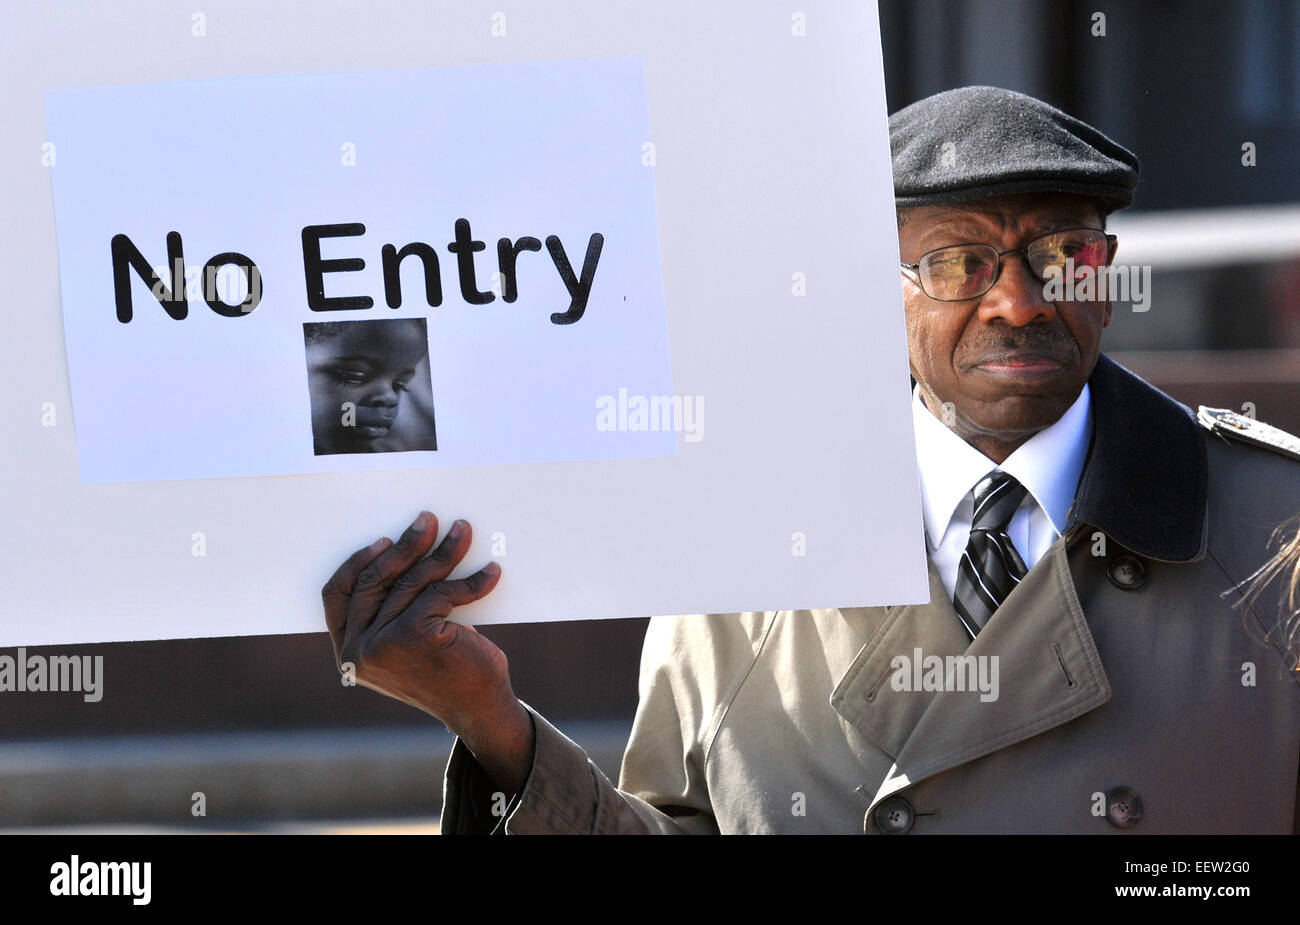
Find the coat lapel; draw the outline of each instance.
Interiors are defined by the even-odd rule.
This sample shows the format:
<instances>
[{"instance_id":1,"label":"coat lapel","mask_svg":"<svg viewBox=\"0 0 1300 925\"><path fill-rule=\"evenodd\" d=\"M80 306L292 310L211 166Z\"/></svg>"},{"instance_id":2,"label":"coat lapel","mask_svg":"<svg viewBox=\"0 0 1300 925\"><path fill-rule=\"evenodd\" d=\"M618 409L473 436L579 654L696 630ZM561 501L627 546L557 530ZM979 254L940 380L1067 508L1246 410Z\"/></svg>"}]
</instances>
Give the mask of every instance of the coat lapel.
<instances>
[{"instance_id":1,"label":"coat lapel","mask_svg":"<svg viewBox=\"0 0 1300 925\"><path fill-rule=\"evenodd\" d=\"M1066 723L1106 702L1112 692L1070 576L1064 540L1059 537L970 645L931 561L931 604L892 608L884 622L858 655L831 697L832 707L896 763L872 802L922 779ZM914 690L912 683L893 683L897 672L909 668L914 679L916 659L935 656L947 667L950 657L962 657L964 684L945 683L946 690ZM976 680L997 680L982 693Z\"/></svg>"},{"instance_id":2,"label":"coat lapel","mask_svg":"<svg viewBox=\"0 0 1300 925\"><path fill-rule=\"evenodd\" d=\"M1208 471L1203 435L1190 411L1102 354L1089 380L1094 406L1094 435L1065 531L1007 598L970 646L933 561L929 563L931 603L887 608L885 619L856 657L830 697L833 709L895 762L872 801L872 806L914 783L1069 722L1109 701L1112 692L1075 589L1066 551L1067 538L1097 527L1114 541L1139 555L1166 561L1193 561L1205 555ZM924 657L984 657L990 678L992 659L997 658L997 698L987 699L977 690L914 691L892 684L900 655L915 663L918 648Z\"/></svg>"},{"instance_id":3,"label":"coat lapel","mask_svg":"<svg viewBox=\"0 0 1300 925\"><path fill-rule=\"evenodd\" d=\"M963 655L983 662L984 678L997 678L996 690L948 690L934 693L895 758L895 766L880 787L873 803L915 782L1057 727L1108 702L1112 691L1073 585L1063 538L1057 541L1001 606Z\"/></svg>"},{"instance_id":4,"label":"coat lapel","mask_svg":"<svg viewBox=\"0 0 1300 925\"><path fill-rule=\"evenodd\" d=\"M917 648L942 656L961 654L967 647L968 639L936 568L927 555L931 603L886 608L886 618L858 654L831 695L831 706L875 745L892 758L897 757L934 696L933 692L896 691L891 683L893 659L900 654L911 657Z\"/></svg>"}]
</instances>

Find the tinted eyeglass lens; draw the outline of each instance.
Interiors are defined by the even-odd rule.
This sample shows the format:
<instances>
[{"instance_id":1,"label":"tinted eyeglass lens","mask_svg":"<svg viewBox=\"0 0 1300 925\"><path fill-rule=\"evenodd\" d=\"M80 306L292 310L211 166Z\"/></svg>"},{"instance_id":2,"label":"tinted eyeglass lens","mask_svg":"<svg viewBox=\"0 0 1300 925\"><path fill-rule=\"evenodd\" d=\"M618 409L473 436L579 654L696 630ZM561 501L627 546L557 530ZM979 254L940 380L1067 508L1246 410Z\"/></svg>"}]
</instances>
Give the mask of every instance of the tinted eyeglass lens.
<instances>
[{"instance_id":1,"label":"tinted eyeglass lens","mask_svg":"<svg viewBox=\"0 0 1300 925\"><path fill-rule=\"evenodd\" d=\"M970 245L944 248L928 255L923 259L919 268L919 275L924 289L932 298L945 301L966 299L976 297L989 289L997 273L998 253L993 247L985 245Z\"/></svg>"},{"instance_id":2,"label":"tinted eyeglass lens","mask_svg":"<svg viewBox=\"0 0 1300 925\"><path fill-rule=\"evenodd\" d=\"M1060 273L1063 278L1067 269L1072 267L1074 278L1079 278L1081 268L1087 267L1095 269L1105 265L1108 257L1108 242L1104 232L1084 229L1054 233L1035 240L1028 248L1028 262L1033 272L1039 279L1047 280L1049 273Z\"/></svg>"}]
</instances>

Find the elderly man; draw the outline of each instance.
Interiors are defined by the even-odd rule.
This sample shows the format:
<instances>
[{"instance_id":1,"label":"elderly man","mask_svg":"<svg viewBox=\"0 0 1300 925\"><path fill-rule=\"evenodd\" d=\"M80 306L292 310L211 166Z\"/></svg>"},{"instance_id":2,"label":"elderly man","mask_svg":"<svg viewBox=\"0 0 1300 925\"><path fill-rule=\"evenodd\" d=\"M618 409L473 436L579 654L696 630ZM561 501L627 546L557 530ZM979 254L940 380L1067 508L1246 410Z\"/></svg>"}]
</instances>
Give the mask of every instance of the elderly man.
<instances>
[{"instance_id":1,"label":"elderly man","mask_svg":"<svg viewBox=\"0 0 1300 925\"><path fill-rule=\"evenodd\" d=\"M1267 594L1244 606L1239 586L1265 558L1270 529L1300 508L1300 457L1286 434L1245 419L1205 411L1201 419L1099 353L1110 302L1049 299L1051 281L1106 270L1118 243L1105 232L1105 214L1129 204L1137 181L1137 158L1096 130L1035 99L994 88L964 88L927 98L892 116L890 126L931 597L924 605L654 618L642 656L639 706L617 789L576 745L513 695L504 654L473 630L443 620L451 608L489 593L499 573L494 565L465 580L445 580L468 547L469 525L458 522L428 558L438 527L426 513L391 547L383 541L350 557L323 591L338 660L356 663L359 681L437 715L459 736L446 773L444 832L704 833L1269 832L1292 831L1300 747L1300 692L1293 658L1270 633L1279 613Z\"/></svg>"}]
</instances>

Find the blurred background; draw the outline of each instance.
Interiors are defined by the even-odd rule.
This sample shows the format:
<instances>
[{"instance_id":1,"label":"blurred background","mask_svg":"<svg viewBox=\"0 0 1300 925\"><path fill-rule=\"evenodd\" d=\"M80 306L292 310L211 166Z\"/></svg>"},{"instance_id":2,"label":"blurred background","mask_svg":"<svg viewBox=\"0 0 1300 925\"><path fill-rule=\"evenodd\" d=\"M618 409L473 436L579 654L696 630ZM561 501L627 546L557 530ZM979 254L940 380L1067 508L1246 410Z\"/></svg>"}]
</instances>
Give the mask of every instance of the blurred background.
<instances>
[{"instance_id":1,"label":"blurred background","mask_svg":"<svg viewBox=\"0 0 1300 925\"><path fill-rule=\"evenodd\" d=\"M1144 312L1118 302L1102 350L1189 406L1228 407L1300 434L1300 0L1128 0L1124 3L1066 0L881 0L879 6L890 112L941 89L987 83L1037 95L1096 126L1141 157L1142 179L1134 207L1108 222L1120 241L1117 262L1153 267L1150 301ZM152 642L29 651L103 656L113 695L89 704L77 693L4 698L0 735L0 831L437 831L442 772L453 740L439 722L365 689L341 687L328 637L324 634ZM645 619L485 628L509 656L516 692L584 747L614 780L637 701L637 668ZM193 816L194 794L203 793L206 815ZM1243 164L1247 144L1253 146L1254 166Z\"/></svg>"}]
</instances>

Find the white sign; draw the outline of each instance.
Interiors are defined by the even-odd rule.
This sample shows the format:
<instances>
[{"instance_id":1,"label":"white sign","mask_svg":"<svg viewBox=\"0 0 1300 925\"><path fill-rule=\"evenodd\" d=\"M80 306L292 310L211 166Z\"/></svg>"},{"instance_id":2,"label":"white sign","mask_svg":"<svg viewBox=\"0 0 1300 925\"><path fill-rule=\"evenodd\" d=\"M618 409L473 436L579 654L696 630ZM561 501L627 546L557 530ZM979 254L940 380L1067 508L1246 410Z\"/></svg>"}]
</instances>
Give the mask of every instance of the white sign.
<instances>
[{"instance_id":1,"label":"white sign","mask_svg":"<svg viewBox=\"0 0 1300 925\"><path fill-rule=\"evenodd\" d=\"M655 216L654 171L641 162L650 133L642 62L627 58L366 73L211 81L54 91L47 96L48 129L66 151L54 179L64 317L82 476L88 482L220 477L676 454L676 440L659 415L643 429L596 427L597 401L622 389L643 396L673 395ZM179 131L161 113L203 112L202 131Z\"/></svg>"},{"instance_id":2,"label":"white sign","mask_svg":"<svg viewBox=\"0 0 1300 925\"><path fill-rule=\"evenodd\" d=\"M0 236L13 276L0 362L16 384L0 407L6 442L0 541L0 646L324 631L319 588L345 557L381 536L396 537L422 508L472 523L475 541L457 576L500 562L498 587L455 618L490 623L908 603L928 600L876 7L853 0L827 0L805 14L768 0L612 5L586 0L503 13L491 2L385 5L371 18L325 3L304 23L254 17L233 0L213 0L200 33L183 16L143 32L126 19L36 29L37 13L16 12L13 27L34 40L13 45L4 88L9 134L0 151L0 185L11 210Z\"/></svg>"}]
</instances>

